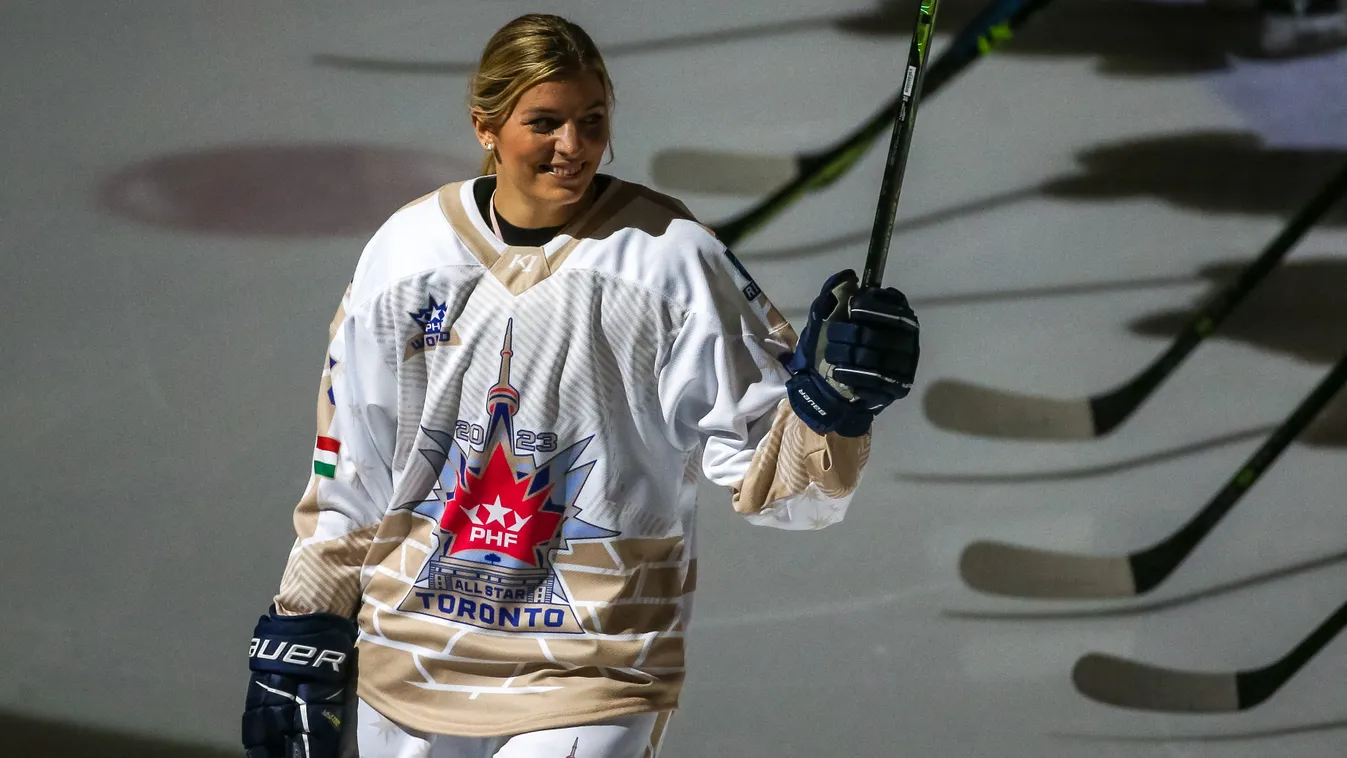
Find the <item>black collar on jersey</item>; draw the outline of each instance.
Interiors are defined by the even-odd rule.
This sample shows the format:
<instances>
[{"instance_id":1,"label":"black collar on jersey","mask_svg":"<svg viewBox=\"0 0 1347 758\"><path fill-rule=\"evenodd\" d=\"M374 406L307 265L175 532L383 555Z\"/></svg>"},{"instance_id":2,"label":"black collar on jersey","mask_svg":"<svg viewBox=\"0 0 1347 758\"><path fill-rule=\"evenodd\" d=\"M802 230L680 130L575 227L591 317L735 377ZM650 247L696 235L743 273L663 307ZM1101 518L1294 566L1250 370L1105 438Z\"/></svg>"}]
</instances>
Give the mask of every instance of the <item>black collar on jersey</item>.
<instances>
[{"instance_id":1,"label":"black collar on jersey","mask_svg":"<svg viewBox=\"0 0 1347 758\"><path fill-rule=\"evenodd\" d=\"M565 225L535 228L519 227L507 222L497 210L494 215L503 240L507 245L516 246L541 247L551 240L563 229ZM490 224L491 198L497 186L497 178L494 174L478 178L473 185L473 195L482 218ZM599 174L595 176L593 183L596 197L601 196L611 182L611 177Z\"/></svg>"}]
</instances>

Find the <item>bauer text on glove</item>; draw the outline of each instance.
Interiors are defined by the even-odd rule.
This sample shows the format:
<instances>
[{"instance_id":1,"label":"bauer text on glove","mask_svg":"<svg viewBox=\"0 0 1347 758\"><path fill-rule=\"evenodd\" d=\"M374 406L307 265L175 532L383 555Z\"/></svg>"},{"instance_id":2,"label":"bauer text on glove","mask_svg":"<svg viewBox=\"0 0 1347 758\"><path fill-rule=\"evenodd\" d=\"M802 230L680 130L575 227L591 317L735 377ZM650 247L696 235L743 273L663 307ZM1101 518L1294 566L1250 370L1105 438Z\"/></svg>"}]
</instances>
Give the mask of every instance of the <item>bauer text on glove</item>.
<instances>
[{"instance_id":1,"label":"bauer text on glove","mask_svg":"<svg viewBox=\"0 0 1347 758\"><path fill-rule=\"evenodd\" d=\"M242 722L243 740L247 758L338 758L346 705L347 685L354 670L356 626L349 618L324 613L295 616L278 615L274 610L259 619L250 645L249 660L251 673Z\"/></svg>"}]
</instances>

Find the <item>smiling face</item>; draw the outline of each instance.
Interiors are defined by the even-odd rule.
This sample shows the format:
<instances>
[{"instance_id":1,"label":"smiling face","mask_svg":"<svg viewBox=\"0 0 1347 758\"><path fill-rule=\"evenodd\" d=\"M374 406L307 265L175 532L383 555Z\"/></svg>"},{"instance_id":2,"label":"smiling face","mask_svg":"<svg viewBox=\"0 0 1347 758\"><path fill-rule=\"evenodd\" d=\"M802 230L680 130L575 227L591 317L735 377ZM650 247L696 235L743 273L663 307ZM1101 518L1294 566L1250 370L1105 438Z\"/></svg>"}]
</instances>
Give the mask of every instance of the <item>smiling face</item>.
<instances>
[{"instance_id":1,"label":"smiling face","mask_svg":"<svg viewBox=\"0 0 1347 758\"><path fill-rule=\"evenodd\" d=\"M535 227L562 225L576 214L587 199L587 192L600 164L609 141L607 92L599 75L591 72L572 77L545 81L525 91L499 128L493 129L474 113L473 122L480 144L496 152L498 182L495 206L503 217L516 226Z\"/></svg>"}]
</instances>

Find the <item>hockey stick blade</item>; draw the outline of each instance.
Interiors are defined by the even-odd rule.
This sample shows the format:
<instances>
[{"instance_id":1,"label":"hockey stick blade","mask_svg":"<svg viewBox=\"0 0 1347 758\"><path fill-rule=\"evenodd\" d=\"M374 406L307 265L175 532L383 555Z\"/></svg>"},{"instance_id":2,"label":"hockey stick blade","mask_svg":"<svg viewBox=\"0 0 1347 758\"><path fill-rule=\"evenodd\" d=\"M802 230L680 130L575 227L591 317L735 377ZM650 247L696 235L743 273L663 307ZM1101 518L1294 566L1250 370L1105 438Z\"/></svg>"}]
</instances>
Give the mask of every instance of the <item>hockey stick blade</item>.
<instances>
[{"instance_id":1,"label":"hockey stick blade","mask_svg":"<svg viewBox=\"0 0 1347 758\"><path fill-rule=\"evenodd\" d=\"M790 165L792 178L780 185L769 195L742 212L712 225L718 237L731 247L779 215L805 194L827 187L850 170L882 135L886 127L897 118L905 98L901 88L885 106L840 140L824 149L791 157L768 158L762 165L773 165L775 170ZM923 86L927 96L933 95L976 60L990 53L1012 37L1014 32L1036 12L1053 0L992 0L977 16L963 27L938 59L931 64ZM686 187L697 191L706 184ZM714 173L725 172L725 167L716 167ZM692 180L686 172L680 172L681 177Z\"/></svg>"},{"instance_id":2,"label":"hockey stick blade","mask_svg":"<svg viewBox=\"0 0 1347 758\"><path fill-rule=\"evenodd\" d=\"M1170 576L1254 485L1293 440L1299 435L1347 382L1347 352L1312 391L1204 507L1178 530L1149 548L1123 556L1094 556L1037 549L998 542L978 541L966 547L960 559L960 575L969 587L990 594L1032 598L1074 599L1134 597L1148 593Z\"/></svg>"},{"instance_id":3,"label":"hockey stick blade","mask_svg":"<svg viewBox=\"0 0 1347 758\"><path fill-rule=\"evenodd\" d=\"M1137 592L1130 565L1126 556L1095 556L1037 549L996 541L977 541L966 546L960 557L959 574L968 587L990 594L1027 598L1070 599L1120 598L1136 596Z\"/></svg>"},{"instance_id":4,"label":"hockey stick blade","mask_svg":"<svg viewBox=\"0 0 1347 758\"><path fill-rule=\"evenodd\" d=\"M968 382L952 380L934 381L922 402L929 421L939 428L980 436L1001 438L1069 440L1094 439L1110 433L1128 419L1206 338L1234 311L1332 207L1347 193L1347 165L1343 166L1236 278L1222 288L1203 305L1162 354L1136 376L1114 390L1087 398L1055 399L995 389Z\"/></svg>"},{"instance_id":5,"label":"hockey stick blade","mask_svg":"<svg viewBox=\"0 0 1347 758\"><path fill-rule=\"evenodd\" d=\"M1282 658L1265 667L1232 673L1198 672L1165 668L1098 653L1087 654L1077 661L1072 671L1073 682L1078 692L1095 701L1128 709L1178 713L1229 713L1249 710L1268 700L1347 626L1347 604L1344 604Z\"/></svg>"},{"instance_id":6,"label":"hockey stick blade","mask_svg":"<svg viewBox=\"0 0 1347 758\"><path fill-rule=\"evenodd\" d=\"M1238 691L1238 674L1224 673L1203 673L1163 668L1099 653L1090 653L1078 660L1072 670L1072 681L1082 695L1102 703L1127 708L1157 711L1203 713L1230 712L1240 710Z\"/></svg>"}]
</instances>

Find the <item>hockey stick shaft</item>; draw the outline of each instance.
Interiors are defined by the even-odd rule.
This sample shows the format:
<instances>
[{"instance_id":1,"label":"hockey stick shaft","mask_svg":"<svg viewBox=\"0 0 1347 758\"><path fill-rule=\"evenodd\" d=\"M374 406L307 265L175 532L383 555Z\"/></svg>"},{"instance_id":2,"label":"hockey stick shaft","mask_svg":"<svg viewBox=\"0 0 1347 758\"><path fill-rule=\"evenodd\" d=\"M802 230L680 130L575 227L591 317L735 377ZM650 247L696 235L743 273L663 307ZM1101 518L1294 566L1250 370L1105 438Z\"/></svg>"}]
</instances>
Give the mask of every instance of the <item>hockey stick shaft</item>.
<instances>
[{"instance_id":1,"label":"hockey stick shaft","mask_svg":"<svg viewBox=\"0 0 1347 758\"><path fill-rule=\"evenodd\" d=\"M861 288L880 286L890 246L921 95L929 46L939 6L939 0L921 0L910 48L898 114L895 120L866 258L860 281Z\"/></svg>"},{"instance_id":2,"label":"hockey stick shaft","mask_svg":"<svg viewBox=\"0 0 1347 758\"><path fill-rule=\"evenodd\" d=\"M828 186L848 171L864 154L898 115L903 99L901 90L885 106L843 139L826 149L799 156L797 175L752 207L731 218L713 225L718 237L731 247L780 214L805 194ZM933 95L979 57L990 53L1007 40L1027 19L1052 0L993 0L979 15L965 26L938 59L930 65L925 86L926 95Z\"/></svg>"},{"instance_id":3,"label":"hockey stick shaft","mask_svg":"<svg viewBox=\"0 0 1347 758\"><path fill-rule=\"evenodd\" d=\"M1340 607L1283 658L1260 670L1238 676L1238 695L1241 708L1248 708L1265 701L1336 637L1347 625L1347 603Z\"/></svg>"},{"instance_id":4,"label":"hockey stick shaft","mask_svg":"<svg viewBox=\"0 0 1347 758\"><path fill-rule=\"evenodd\" d=\"M1275 430L1226 484L1188 523L1162 542L1149 549L1133 554L1129 559L1138 594L1148 591L1168 577L1246 494L1287 447L1313 420L1347 382L1347 353L1343 354L1330 371L1284 422Z\"/></svg>"},{"instance_id":5,"label":"hockey stick shaft","mask_svg":"<svg viewBox=\"0 0 1347 758\"><path fill-rule=\"evenodd\" d=\"M1179 334L1167 350L1137 376L1118 389L1090 400L1096 435L1103 435L1115 428L1134 412L1175 370L1194 349L1211 334L1347 192L1347 165L1344 165L1240 274L1205 303Z\"/></svg>"}]
</instances>

